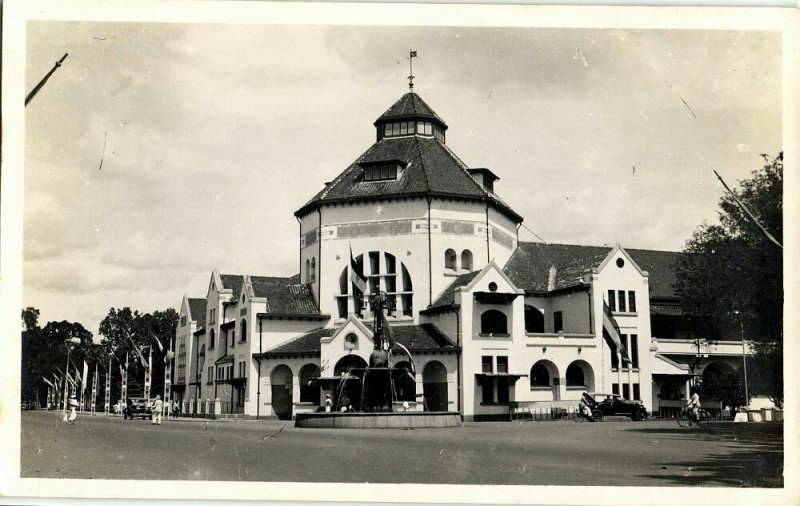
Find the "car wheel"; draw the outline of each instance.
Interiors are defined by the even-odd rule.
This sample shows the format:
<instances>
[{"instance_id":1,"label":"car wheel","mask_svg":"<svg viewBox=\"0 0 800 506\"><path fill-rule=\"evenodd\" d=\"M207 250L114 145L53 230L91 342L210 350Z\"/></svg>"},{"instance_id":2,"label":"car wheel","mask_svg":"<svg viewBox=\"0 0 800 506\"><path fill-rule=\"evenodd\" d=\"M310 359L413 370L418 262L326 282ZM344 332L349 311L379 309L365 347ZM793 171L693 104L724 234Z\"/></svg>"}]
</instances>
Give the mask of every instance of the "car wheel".
<instances>
[{"instance_id":1,"label":"car wheel","mask_svg":"<svg viewBox=\"0 0 800 506\"><path fill-rule=\"evenodd\" d=\"M596 409L592 411L592 415L593 421L598 422L602 422L604 418L603 412L598 409Z\"/></svg>"},{"instance_id":2,"label":"car wheel","mask_svg":"<svg viewBox=\"0 0 800 506\"><path fill-rule=\"evenodd\" d=\"M643 409L639 411L634 419L634 420L639 421L645 421L647 420L649 415L647 411Z\"/></svg>"}]
</instances>

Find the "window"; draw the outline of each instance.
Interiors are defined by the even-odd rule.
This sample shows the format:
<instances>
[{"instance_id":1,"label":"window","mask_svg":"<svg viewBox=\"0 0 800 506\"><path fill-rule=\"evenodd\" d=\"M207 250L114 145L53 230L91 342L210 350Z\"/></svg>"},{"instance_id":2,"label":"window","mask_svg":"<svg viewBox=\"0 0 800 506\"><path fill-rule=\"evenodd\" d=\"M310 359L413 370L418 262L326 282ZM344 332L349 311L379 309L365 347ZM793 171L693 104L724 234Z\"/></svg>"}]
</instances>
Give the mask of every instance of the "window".
<instances>
[{"instance_id":1,"label":"window","mask_svg":"<svg viewBox=\"0 0 800 506\"><path fill-rule=\"evenodd\" d=\"M472 254L470 250L463 250L461 256L461 270L472 271L473 267L473 258Z\"/></svg>"},{"instance_id":2,"label":"window","mask_svg":"<svg viewBox=\"0 0 800 506\"><path fill-rule=\"evenodd\" d=\"M492 310L484 311L481 316L481 334L492 334L507 335L507 319L505 314L498 310Z\"/></svg>"},{"instance_id":3,"label":"window","mask_svg":"<svg viewBox=\"0 0 800 506\"><path fill-rule=\"evenodd\" d=\"M612 386L612 393L618 395L619 393L619 384L617 383L613 383Z\"/></svg>"},{"instance_id":4,"label":"window","mask_svg":"<svg viewBox=\"0 0 800 506\"><path fill-rule=\"evenodd\" d=\"M530 387L550 387L550 375L548 370L546 366L540 362L536 362L531 369L530 374Z\"/></svg>"},{"instance_id":5,"label":"window","mask_svg":"<svg viewBox=\"0 0 800 506\"><path fill-rule=\"evenodd\" d=\"M364 169L364 181L372 181L393 180L397 179L398 169L397 163L387 163L383 164L366 166Z\"/></svg>"},{"instance_id":6,"label":"window","mask_svg":"<svg viewBox=\"0 0 800 506\"><path fill-rule=\"evenodd\" d=\"M315 376L318 375L319 367L314 364L306 364L301 368L299 373L300 393L300 402L306 402L319 405L320 401L320 386L313 381Z\"/></svg>"},{"instance_id":7,"label":"window","mask_svg":"<svg viewBox=\"0 0 800 506\"><path fill-rule=\"evenodd\" d=\"M510 394L509 396L510 386L509 381L505 378L497 378L496 382L497 386L497 403L509 403Z\"/></svg>"},{"instance_id":8,"label":"window","mask_svg":"<svg viewBox=\"0 0 800 506\"><path fill-rule=\"evenodd\" d=\"M630 334L630 345L628 349L629 354L633 368L639 368L638 355L638 338L637 334Z\"/></svg>"},{"instance_id":9,"label":"window","mask_svg":"<svg viewBox=\"0 0 800 506\"><path fill-rule=\"evenodd\" d=\"M640 386L638 383L634 383L633 386L633 400L641 400L640 397Z\"/></svg>"},{"instance_id":10,"label":"window","mask_svg":"<svg viewBox=\"0 0 800 506\"><path fill-rule=\"evenodd\" d=\"M483 378L481 386L482 388L482 403L490 403L494 402L494 381L489 378Z\"/></svg>"},{"instance_id":11,"label":"window","mask_svg":"<svg viewBox=\"0 0 800 506\"><path fill-rule=\"evenodd\" d=\"M455 270L456 268L457 257L456 252L452 249L447 249L445 252L445 269Z\"/></svg>"},{"instance_id":12,"label":"window","mask_svg":"<svg viewBox=\"0 0 800 506\"><path fill-rule=\"evenodd\" d=\"M207 372L207 384L212 384L213 382L214 377L213 376L213 366L209 366Z\"/></svg>"},{"instance_id":13,"label":"window","mask_svg":"<svg viewBox=\"0 0 800 506\"><path fill-rule=\"evenodd\" d=\"M245 342L247 339L247 321L243 319L240 323L240 341Z\"/></svg>"},{"instance_id":14,"label":"window","mask_svg":"<svg viewBox=\"0 0 800 506\"><path fill-rule=\"evenodd\" d=\"M586 385L584 373L583 369L577 363L573 363L568 366L566 373L566 383L567 387L585 387Z\"/></svg>"},{"instance_id":15,"label":"window","mask_svg":"<svg viewBox=\"0 0 800 506\"><path fill-rule=\"evenodd\" d=\"M557 311L555 312L554 313L554 332L558 333L563 331L563 312L561 311Z\"/></svg>"},{"instance_id":16,"label":"window","mask_svg":"<svg viewBox=\"0 0 800 506\"><path fill-rule=\"evenodd\" d=\"M315 282L316 274L316 262L315 257L311 257L310 271L310 275L309 280L313 282L314 280Z\"/></svg>"},{"instance_id":17,"label":"window","mask_svg":"<svg viewBox=\"0 0 800 506\"><path fill-rule=\"evenodd\" d=\"M625 291L619 289L618 294L618 311L621 312L626 312L625 295Z\"/></svg>"},{"instance_id":18,"label":"window","mask_svg":"<svg viewBox=\"0 0 800 506\"><path fill-rule=\"evenodd\" d=\"M636 304L635 291L628 291L628 308L630 312L636 312Z\"/></svg>"},{"instance_id":19,"label":"window","mask_svg":"<svg viewBox=\"0 0 800 506\"><path fill-rule=\"evenodd\" d=\"M237 378L245 378L246 376L246 363L247 362L243 361L238 363L238 367L239 365L238 374Z\"/></svg>"},{"instance_id":20,"label":"window","mask_svg":"<svg viewBox=\"0 0 800 506\"><path fill-rule=\"evenodd\" d=\"M481 361L482 373L489 374L493 373L493 356L482 356Z\"/></svg>"},{"instance_id":21,"label":"window","mask_svg":"<svg viewBox=\"0 0 800 506\"><path fill-rule=\"evenodd\" d=\"M344 344L346 349L358 349L358 336L353 333L348 333L344 339Z\"/></svg>"},{"instance_id":22,"label":"window","mask_svg":"<svg viewBox=\"0 0 800 506\"><path fill-rule=\"evenodd\" d=\"M609 311L613 312L616 311L616 302L615 291L613 290L608 290L608 305Z\"/></svg>"},{"instance_id":23,"label":"window","mask_svg":"<svg viewBox=\"0 0 800 506\"><path fill-rule=\"evenodd\" d=\"M622 395L624 399L630 400L630 385L626 383L622 385L623 393Z\"/></svg>"},{"instance_id":24,"label":"window","mask_svg":"<svg viewBox=\"0 0 800 506\"><path fill-rule=\"evenodd\" d=\"M498 356L497 359L497 373L508 373L508 357L506 356Z\"/></svg>"},{"instance_id":25,"label":"window","mask_svg":"<svg viewBox=\"0 0 800 506\"><path fill-rule=\"evenodd\" d=\"M616 261L616 264L618 268L623 268L625 264L624 259L620 258L619 257Z\"/></svg>"},{"instance_id":26,"label":"window","mask_svg":"<svg viewBox=\"0 0 800 506\"><path fill-rule=\"evenodd\" d=\"M543 313L535 307L530 305L525 305L525 330L529 333L541 333L545 332L544 317Z\"/></svg>"},{"instance_id":27,"label":"window","mask_svg":"<svg viewBox=\"0 0 800 506\"><path fill-rule=\"evenodd\" d=\"M187 320L186 316L181 316L180 323L181 327L186 326L187 322Z\"/></svg>"},{"instance_id":28,"label":"window","mask_svg":"<svg viewBox=\"0 0 800 506\"><path fill-rule=\"evenodd\" d=\"M212 328L209 335L209 344L208 348L210 349L214 349L215 345L215 329Z\"/></svg>"}]
</instances>

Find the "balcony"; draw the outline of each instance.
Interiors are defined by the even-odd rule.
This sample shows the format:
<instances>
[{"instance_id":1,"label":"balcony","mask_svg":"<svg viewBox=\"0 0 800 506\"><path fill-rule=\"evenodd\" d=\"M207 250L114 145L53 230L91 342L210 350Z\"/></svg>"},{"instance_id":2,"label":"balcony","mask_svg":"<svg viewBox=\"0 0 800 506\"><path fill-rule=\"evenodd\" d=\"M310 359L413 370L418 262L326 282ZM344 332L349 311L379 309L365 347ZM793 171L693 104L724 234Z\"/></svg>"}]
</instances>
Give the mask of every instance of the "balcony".
<instances>
[{"instance_id":1,"label":"balcony","mask_svg":"<svg viewBox=\"0 0 800 506\"><path fill-rule=\"evenodd\" d=\"M728 340L710 341L700 340L699 350L697 340L691 339L662 339L652 338L652 343L651 350L664 355L697 355L698 353L705 356L742 356L743 345L741 341L732 341ZM745 341L745 346L748 355L752 355L754 351L751 341Z\"/></svg>"},{"instance_id":2,"label":"balcony","mask_svg":"<svg viewBox=\"0 0 800 506\"><path fill-rule=\"evenodd\" d=\"M560 332L558 333L526 333L526 346L531 347L596 347L594 334L578 333L568 333Z\"/></svg>"}]
</instances>

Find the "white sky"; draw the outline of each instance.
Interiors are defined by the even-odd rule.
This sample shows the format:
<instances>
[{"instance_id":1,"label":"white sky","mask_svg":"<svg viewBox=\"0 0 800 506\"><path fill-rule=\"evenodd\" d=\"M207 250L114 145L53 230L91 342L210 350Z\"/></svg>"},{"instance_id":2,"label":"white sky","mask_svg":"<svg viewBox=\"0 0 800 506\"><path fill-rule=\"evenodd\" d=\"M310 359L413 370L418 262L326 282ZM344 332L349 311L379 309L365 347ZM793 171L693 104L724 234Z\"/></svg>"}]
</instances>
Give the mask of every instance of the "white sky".
<instances>
[{"instance_id":1,"label":"white sky","mask_svg":"<svg viewBox=\"0 0 800 506\"><path fill-rule=\"evenodd\" d=\"M501 177L495 188L500 196L546 241L679 250L703 220L714 221L721 190L712 172L715 168L731 184L762 165L759 153L775 154L782 149L782 59L780 33L751 31L335 27L35 22L28 24L26 89L31 89L65 51L70 57L25 110L26 123L23 305L39 307L42 321L77 320L93 332L110 307L130 306L144 312L178 306L184 293L203 298L212 268L222 272L288 276L298 272L298 226L293 213L375 141L373 121L407 90L408 49L415 49L415 90L449 125L447 144L471 167L488 167Z\"/></svg>"}]
</instances>

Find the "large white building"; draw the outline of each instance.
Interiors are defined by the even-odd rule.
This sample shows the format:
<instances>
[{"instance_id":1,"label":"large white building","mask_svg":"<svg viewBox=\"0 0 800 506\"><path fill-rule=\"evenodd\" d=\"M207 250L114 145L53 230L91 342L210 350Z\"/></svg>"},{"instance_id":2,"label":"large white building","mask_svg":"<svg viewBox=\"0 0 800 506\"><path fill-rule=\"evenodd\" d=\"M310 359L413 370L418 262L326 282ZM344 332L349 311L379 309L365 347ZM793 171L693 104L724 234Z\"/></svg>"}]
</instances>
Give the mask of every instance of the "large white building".
<instances>
[{"instance_id":1,"label":"large white building","mask_svg":"<svg viewBox=\"0 0 800 506\"><path fill-rule=\"evenodd\" d=\"M183 298L177 334L174 397L182 402L182 412L287 418L319 407L321 400L348 367L365 365L372 350L372 315L358 302L378 291L385 292L396 308L388 317L396 339L410 350L416 366L416 378L398 382L398 394L418 410L459 411L466 420L508 418L510 406L573 407L584 390L611 392L642 401L653 412L676 407L687 393L692 375L736 375L742 365L742 340L708 342L694 332L672 287L678 252L520 242L518 230L523 220L494 191L498 177L487 168L469 168L447 147L447 124L416 93L408 92L375 121L376 142L295 213L300 223L300 274L290 278L211 273L205 298ZM616 320L631 364L625 363L603 326L604 304ZM368 281L365 295L360 293L350 278L353 268Z\"/></svg>"}]
</instances>

